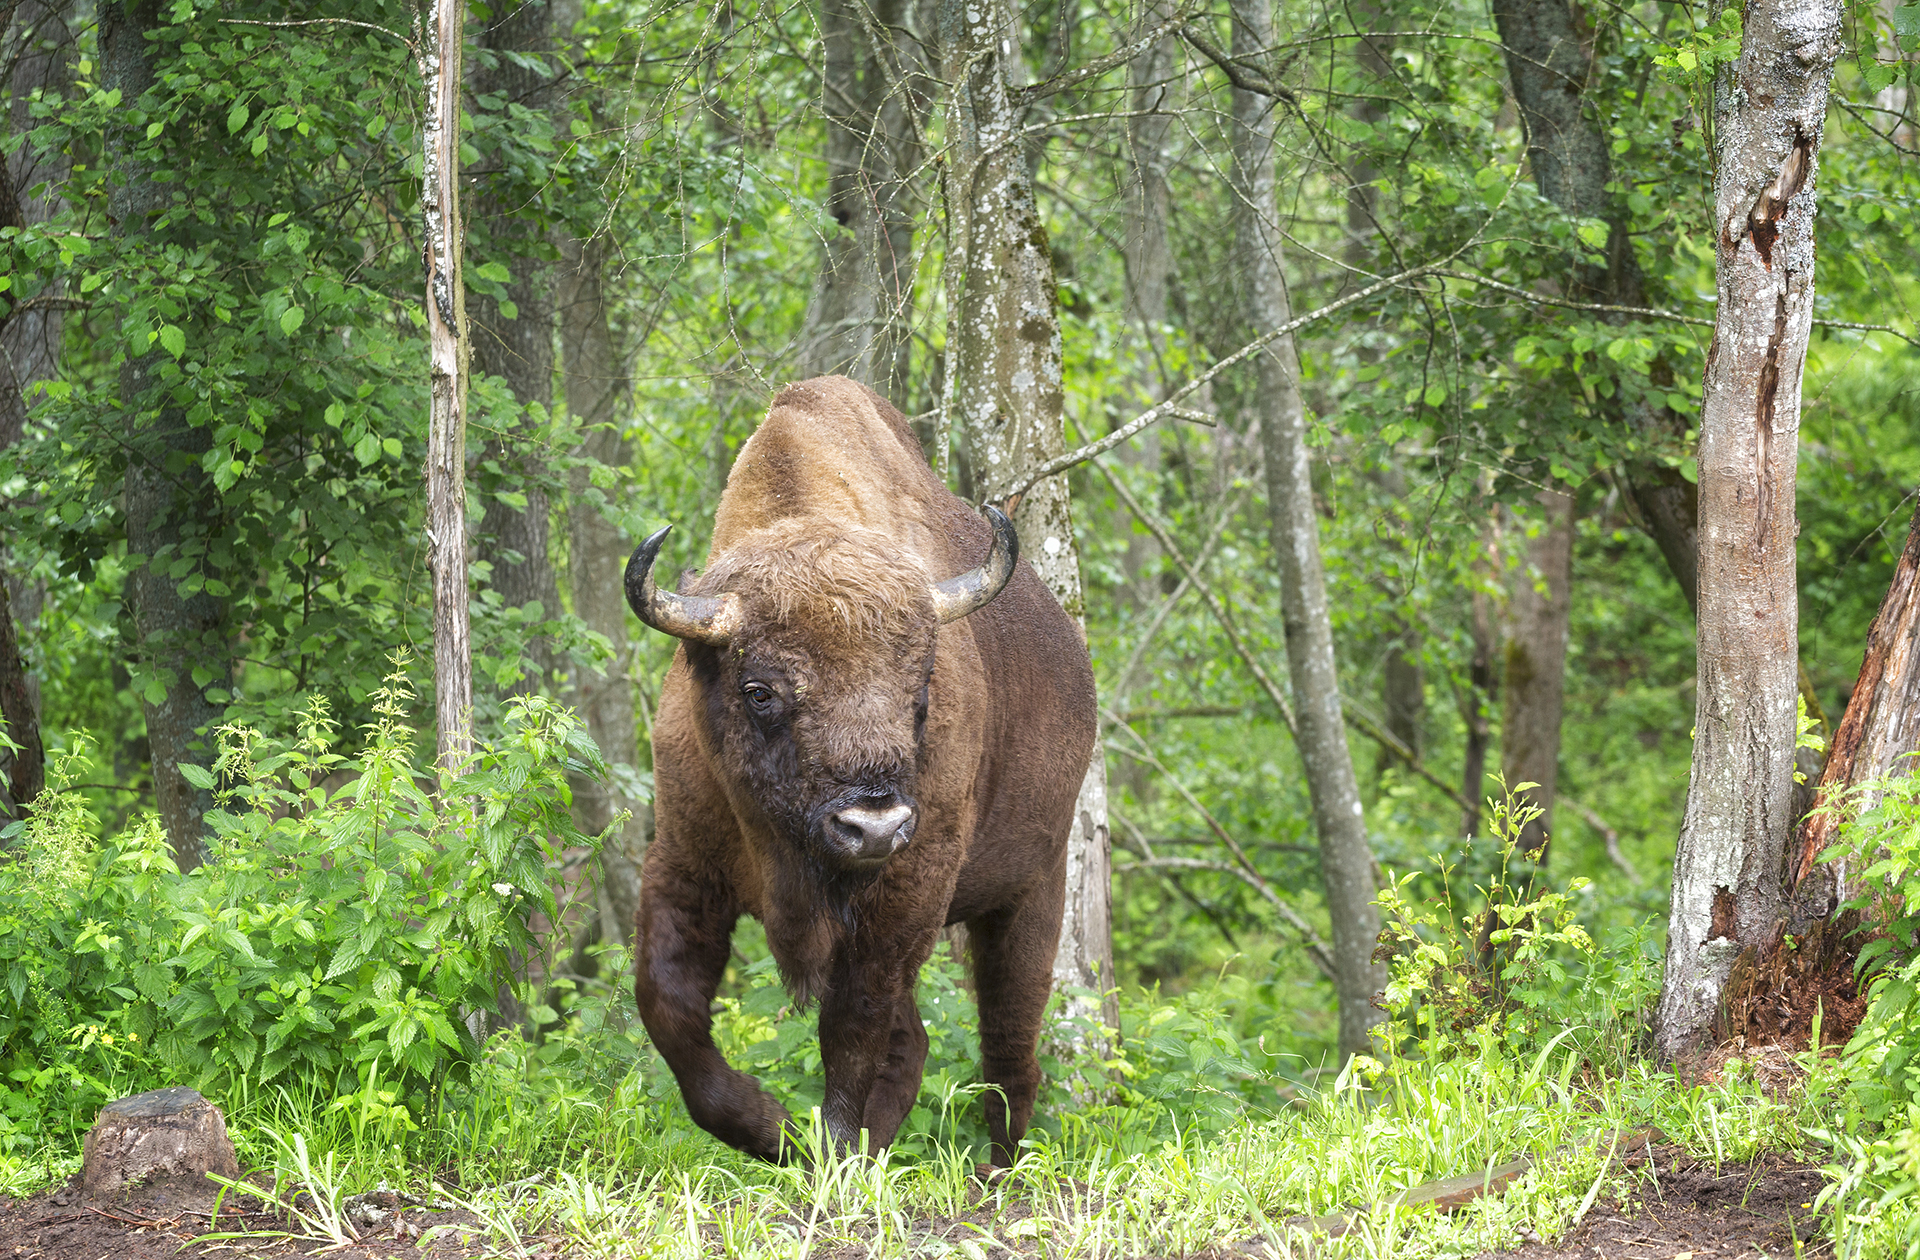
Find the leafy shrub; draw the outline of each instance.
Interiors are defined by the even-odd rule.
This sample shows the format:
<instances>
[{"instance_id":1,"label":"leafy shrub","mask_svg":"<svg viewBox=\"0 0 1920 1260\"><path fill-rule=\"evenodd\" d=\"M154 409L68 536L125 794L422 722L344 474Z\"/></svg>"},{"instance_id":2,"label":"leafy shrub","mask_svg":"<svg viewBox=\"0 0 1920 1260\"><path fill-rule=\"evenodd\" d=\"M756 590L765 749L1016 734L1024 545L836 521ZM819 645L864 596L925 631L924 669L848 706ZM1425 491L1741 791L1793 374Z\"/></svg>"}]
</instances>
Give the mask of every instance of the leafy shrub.
<instances>
[{"instance_id":1,"label":"leafy shrub","mask_svg":"<svg viewBox=\"0 0 1920 1260\"><path fill-rule=\"evenodd\" d=\"M322 701L311 700L293 746L277 749L244 727L223 729L213 775L197 772L216 797L208 862L183 876L151 816L107 840L74 787L87 763L82 748L55 760L49 788L0 867L0 1067L19 1088L9 1113L14 1128L30 1128L50 1108L85 1124L95 1103L138 1076L240 1091L297 1080L331 1082L339 1095L360 1093L370 1075L417 1099L472 1062L481 1050L468 1018L497 1010L514 962L537 946L529 925L535 910L557 917L549 870L566 847L593 843L572 826L567 770L602 771L599 755L571 714L540 697L513 700L502 741L479 749L461 774L433 779L418 769L405 706L411 698L398 664L379 694L364 753L350 760L333 751L337 733ZM153 1047L129 1066L129 1045Z\"/></svg>"},{"instance_id":2,"label":"leafy shrub","mask_svg":"<svg viewBox=\"0 0 1920 1260\"><path fill-rule=\"evenodd\" d=\"M1846 861L1860 873L1854 878L1863 892L1840 908L1863 912L1866 937L1855 964L1865 978L1869 1009L1841 1054L1842 1104L1835 1128L1823 1133L1839 1152L1821 1202L1830 1208L1843 1254L1897 1254L1920 1258L1920 1054L1920 862L1920 778L1903 774L1859 785L1839 800L1821 806L1842 818L1835 841L1821 856L1821 861Z\"/></svg>"},{"instance_id":3,"label":"leafy shrub","mask_svg":"<svg viewBox=\"0 0 1920 1260\"><path fill-rule=\"evenodd\" d=\"M1422 903L1413 898L1414 873L1392 880L1377 898L1384 924L1375 959L1388 963L1389 980L1380 1003L1392 1014L1379 1033L1390 1051L1404 1049L1442 1056L1479 1046L1490 1031L1516 1050L1542 1045L1568 1029L1583 1030L1586 1050L1623 1058L1632 1050L1642 1011L1659 990L1659 971L1648 925L1613 931L1602 948L1577 921L1576 901L1589 882L1576 876L1560 891L1541 883L1536 867L1515 854L1522 831L1541 811L1512 795L1536 785L1521 784L1491 802L1490 831L1499 843L1499 864L1489 886L1468 890L1456 888L1457 865L1443 861L1439 875L1440 895Z\"/></svg>"}]
</instances>

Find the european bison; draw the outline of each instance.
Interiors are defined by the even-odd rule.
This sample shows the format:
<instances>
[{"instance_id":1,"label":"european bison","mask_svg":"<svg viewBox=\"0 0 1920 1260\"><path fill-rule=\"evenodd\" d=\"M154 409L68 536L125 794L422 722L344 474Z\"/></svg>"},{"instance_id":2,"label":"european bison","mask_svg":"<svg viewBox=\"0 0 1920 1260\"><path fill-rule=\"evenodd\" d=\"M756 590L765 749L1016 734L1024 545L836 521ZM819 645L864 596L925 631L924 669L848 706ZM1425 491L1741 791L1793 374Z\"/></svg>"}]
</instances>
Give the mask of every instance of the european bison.
<instances>
[{"instance_id":1,"label":"european bison","mask_svg":"<svg viewBox=\"0 0 1920 1260\"><path fill-rule=\"evenodd\" d=\"M1062 918L1068 827L1097 727L1093 677L1077 628L1019 556L1013 526L990 508L991 525L948 491L930 469L900 413L864 385L831 376L786 387L737 458L718 508L707 569L680 594L658 587L651 571L666 529L645 540L626 569L626 598L642 621L683 641L664 683L653 735L658 836L645 856L635 938L637 1007L697 1123L723 1141L769 1161L792 1157L785 1108L722 1058L710 1036L710 1009L741 913L760 919L786 985L798 1003L818 1000L826 1127L840 1149L887 1146L916 1098L929 1042L913 996L919 972L945 924L967 923L979 1010L987 1118L997 1163L1010 1164L1029 1123L1040 1079L1036 1048Z\"/></svg>"}]
</instances>

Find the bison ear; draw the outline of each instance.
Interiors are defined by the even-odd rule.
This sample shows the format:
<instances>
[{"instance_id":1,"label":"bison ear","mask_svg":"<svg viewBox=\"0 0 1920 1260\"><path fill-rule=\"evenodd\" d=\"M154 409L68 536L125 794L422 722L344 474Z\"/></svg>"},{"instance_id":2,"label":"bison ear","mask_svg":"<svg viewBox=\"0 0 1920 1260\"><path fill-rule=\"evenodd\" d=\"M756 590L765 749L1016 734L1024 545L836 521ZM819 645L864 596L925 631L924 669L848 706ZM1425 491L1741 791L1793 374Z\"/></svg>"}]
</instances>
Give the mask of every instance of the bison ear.
<instances>
[{"instance_id":1,"label":"bison ear","mask_svg":"<svg viewBox=\"0 0 1920 1260\"><path fill-rule=\"evenodd\" d=\"M631 608L640 619L653 628L673 636L714 646L724 646L739 628L742 617L740 599L730 592L717 597L686 596L656 587L651 570L663 543L672 528L670 524L645 539L634 552L625 571L625 592Z\"/></svg>"},{"instance_id":2,"label":"bison ear","mask_svg":"<svg viewBox=\"0 0 1920 1260\"><path fill-rule=\"evenodd\" d=\"M1019 557L1019 539L1014 527L1005 514L996 507L986 506L983 510L994 528L994 541L985 562L978 568L937 583L931 590L938 621L945 624L962 618L991 602L1010 580Z\"/></svg>"}]
</instances>

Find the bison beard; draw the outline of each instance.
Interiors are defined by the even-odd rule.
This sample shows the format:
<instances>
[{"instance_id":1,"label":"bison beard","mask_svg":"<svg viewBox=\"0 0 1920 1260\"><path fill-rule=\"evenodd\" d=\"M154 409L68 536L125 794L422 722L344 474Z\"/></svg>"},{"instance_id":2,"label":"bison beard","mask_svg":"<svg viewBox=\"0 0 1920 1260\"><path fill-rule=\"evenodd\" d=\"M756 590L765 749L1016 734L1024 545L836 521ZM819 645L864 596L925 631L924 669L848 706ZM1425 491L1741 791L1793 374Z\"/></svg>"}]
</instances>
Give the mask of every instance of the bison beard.
<instances>
[{"instance_id":1,"label":"bison beard","mask_svg":"<svg viewBox=\"0 0 1920 1260\"><path fill-rule=\"evenodd\" d=\"M654 730L657 838L645 857L635 936L637 1006L697 1122L720 1139L767 1160L794 1156L787 1111L717 1052L709 1014L740 914L758 918L795 1001L817 1000L826 1089L822 1116L837 1148L886 1147L916 1098L928 1045L913 989L943 925L968 923L994 1159L1010 1164L1029 1123L1040 1079L1036 1050L1063 910L1067 830L1096 732L1092 672L1076 627L1023 562L1004 516L977 517L932 474L900 414L863 385L834 376L787 387L738 457L721 500L706 572L678 593L658 587L652 571L665 531L638 548L628 570L627 597L643 621L684 640L665 682Z\"/></svg>"}]
</instances>

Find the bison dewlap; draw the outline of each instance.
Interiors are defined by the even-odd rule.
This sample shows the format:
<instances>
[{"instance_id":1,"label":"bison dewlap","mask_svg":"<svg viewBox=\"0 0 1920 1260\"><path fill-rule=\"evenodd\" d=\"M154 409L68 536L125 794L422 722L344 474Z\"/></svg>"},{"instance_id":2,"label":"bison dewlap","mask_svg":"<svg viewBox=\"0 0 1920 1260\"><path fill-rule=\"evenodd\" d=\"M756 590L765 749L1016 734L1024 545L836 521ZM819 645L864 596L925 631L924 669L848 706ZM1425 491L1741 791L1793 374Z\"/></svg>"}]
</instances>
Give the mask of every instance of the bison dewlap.
<instances>
[{"instance_id":1,"label":"bison dewlap","mask_svg":"<svg viewBox=\"0 0 1920 1260\"><path fill-rule=\"evenodd\" d=\"M240 1173L221 1110L192 1088L177 1087L153 1091L115 1101L104 1108L85 1140L81 1188L88 1195L111 1195L138 1181L180 1177L203 1179L210 1172L236 1179Z\"/></svg>"}]
</instances>

